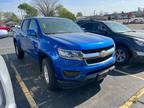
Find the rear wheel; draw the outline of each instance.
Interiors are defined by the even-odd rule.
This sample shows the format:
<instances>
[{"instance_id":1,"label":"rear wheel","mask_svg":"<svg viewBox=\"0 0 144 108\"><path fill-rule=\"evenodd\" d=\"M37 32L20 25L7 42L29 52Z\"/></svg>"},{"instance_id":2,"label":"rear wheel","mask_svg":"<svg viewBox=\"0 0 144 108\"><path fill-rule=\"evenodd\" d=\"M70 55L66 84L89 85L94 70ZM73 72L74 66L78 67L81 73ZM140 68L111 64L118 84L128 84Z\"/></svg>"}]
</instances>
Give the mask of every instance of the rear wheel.
<instances>
[{"instance_id":1,"label":"rear wheel","mask_svg":"<svg viewBox=\"0 0 144 108\"><path fill-rule=\"evenodd\" d=\"M48 87L48 89L53 90L57 89L58 85L57 87L57 82L53 68L51 63L49 59L47 58L43 60L42 63L42 69L43 75L45 82Z\"/></svg>"},{"instance_id":2,"label":"rear wheel","mask_svg":"<svg viewBox=\"0 0 144 108\"><path fill-rule=\"evenodd\" d=\"M118 65L127 65L129 63L130 55L130 54L128 49L122 46L118 46L116 49L116 61Z\"/></svg>"},{"instance_id":3,"label":"rear wheel","mask_svg":"<svg viewBox=\"0 0 144 108\"><path fill-rule=\"evenodd\" d=\"M19 47L15 44L15 51L18 59L23 59L24 57L24 51Z\"/></svg>"}]
</instances>

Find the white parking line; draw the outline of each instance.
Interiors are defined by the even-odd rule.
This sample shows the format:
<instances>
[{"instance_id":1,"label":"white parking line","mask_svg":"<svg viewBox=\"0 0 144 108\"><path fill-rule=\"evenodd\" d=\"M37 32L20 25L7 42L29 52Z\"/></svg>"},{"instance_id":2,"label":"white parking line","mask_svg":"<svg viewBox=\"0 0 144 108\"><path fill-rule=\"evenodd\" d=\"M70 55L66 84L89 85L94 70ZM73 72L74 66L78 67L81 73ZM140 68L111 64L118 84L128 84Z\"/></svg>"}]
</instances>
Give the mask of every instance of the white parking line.
<instances>
[{"instance_id":1,"label":"white parking line","mask_svg":"<svg viewBox=\"0 0 144 108\"><path fill-rule=\"evenodd\" d=\"M144 78L134 75L133 75L129 73L127 73L123 71L117 69L113 70L119 73L120 73L131 76L131 77L139 79L144 81Z\"/></svg>"}]
</instances>

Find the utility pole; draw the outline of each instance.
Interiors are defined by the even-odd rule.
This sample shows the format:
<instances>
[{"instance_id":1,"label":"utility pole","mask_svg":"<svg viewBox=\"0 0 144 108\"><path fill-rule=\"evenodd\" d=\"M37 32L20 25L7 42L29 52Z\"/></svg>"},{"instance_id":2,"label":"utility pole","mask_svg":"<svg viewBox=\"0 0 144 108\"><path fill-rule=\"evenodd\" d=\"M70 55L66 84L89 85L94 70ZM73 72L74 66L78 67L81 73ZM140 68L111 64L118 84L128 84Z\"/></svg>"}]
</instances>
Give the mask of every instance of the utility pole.
<instances>
[{"instance_id":1,"label":"utility pole","mask_svg":"<svg viewBox=\"0 0 144 108\"><path fill-rule=\"evenodd\" d=\"M96 14L96 10L94 10L94 17Z\"/></svg>"}]
</instances>

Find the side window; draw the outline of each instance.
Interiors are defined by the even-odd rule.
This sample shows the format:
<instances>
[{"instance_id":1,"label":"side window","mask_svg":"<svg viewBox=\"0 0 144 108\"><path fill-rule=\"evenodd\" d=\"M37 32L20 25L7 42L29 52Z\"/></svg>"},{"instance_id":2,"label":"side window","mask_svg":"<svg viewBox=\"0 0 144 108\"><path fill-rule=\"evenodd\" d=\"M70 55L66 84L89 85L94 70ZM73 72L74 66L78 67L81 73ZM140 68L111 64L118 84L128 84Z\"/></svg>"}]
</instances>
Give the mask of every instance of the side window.
<instances>
[{"instance_id":1,"label":"side window","mask_svg":"<svg viewBox=\"0 0 144 108\"><path fill-rule=\"evenodd\" d=\"M31 20L30 22L29 29L34 30L37 34L38 32L38 28L37 24L35 20Z\"/></svg>"},{"instance_id":2,"label":"side window","mask_svg":"<svg viewBox=\"0 0 144 108\"><path fill-rule=\"evenodd\" d=\"M101 31L105 31L106 33L107 29L103 24L99 24L98 26L98 30Z\"/></svg>"},{"instance_id":3,"label":"side window","mask_svg":"<svg viewBox=\"0 0 144 108\"><path fill-rule=\"evenodd\" d=\"M25 34L26 33L29 25L29 20L24 20L22 26L22 30Z\"/></svg>"},{"instance_id":4,"label":"side window","mask_svg":"<svg viewBox=\"0 0 144 108\"><path fill-rule=\"evenodd\" d=\"M99 33L99 28L98 30L99 24L100 23L94 23L94 31L95 33Z\"/></svg>"},{"instance_id":5,"label":"side window","mask_svg":"<svg viewBox=\"0 0 144 108\"><path fill-rule=\"evenodd\" d=\"M91 32L93 31L93 23L86 23L80 26L86 30L86 31Z\"/></svg>"},{"instance_id":6,"label":"side window","mask_svg":"<svg viewBox=\"0 0 144 108\"><path fill-rule=\"evenodd\" d=\"M108 30L105 25L104 25L100 23L95 23L94 25L94 29L95 33L101 34L104 35L108 32Z\"/></svg>"}]
</instances>

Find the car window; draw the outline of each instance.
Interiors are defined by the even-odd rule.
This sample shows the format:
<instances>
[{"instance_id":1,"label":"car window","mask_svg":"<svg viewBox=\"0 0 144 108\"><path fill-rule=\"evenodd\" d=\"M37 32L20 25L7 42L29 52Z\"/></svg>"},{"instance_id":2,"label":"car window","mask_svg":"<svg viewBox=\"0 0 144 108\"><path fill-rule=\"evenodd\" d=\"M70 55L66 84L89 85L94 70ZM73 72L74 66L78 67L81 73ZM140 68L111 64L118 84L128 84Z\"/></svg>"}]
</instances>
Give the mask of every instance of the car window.
<instances>
[{"instance_id":1,"label":"car window","mask_svg":"<svg viewBox=\"0 0 144 108\"><path fill-rule=\"evenodd\" d=\"M37 24L35 20L31 20L30 22L29 29L32 30L34 30L37 34L38 32L38 28Z\"/></svg>"},{"instance_id":2,"label":"car window","mask_svg":"<svg viewBox=\"0 0 144 108\"><path fill-rule=\"evenodd\" d=\"M86 30L86 31L91 32L93 31L93 23L86 23L80 26Z\"/></svg>"},{"instance_id":3,"label":"car window","mask_svg":"<svg viewBox=\"0 0 144 108\"><path fill-rule=\"evenodd\" d=\"M105 22L105 25L114 32L118 33L123 32L131 32L132 30L128 27L127 26L117 22L111 21L107 22Z\"/></svg>"},{"instance_id":4,"label":"car window","mask_svg":"<svg viewBox=\"0 0 144 108\"><path fill-rule=\"evenodd\" d=\"M107 30L106 26L102 24L99 24L98 26L98 30L101 31L105 31L106 32Z\"/></svg>"},{"instance_id":5,"label":"car window","mask_svg":"<svg viewBox=\"0 0 144 108\"><path fill-rule=\"evenodd\" d=\"M29 25L29 20L24 20L23 24L22 25L22 30L25 34L27 30Z\"/></svg>"},{"instance_id":6,"label":"car window","mask_svg":"<svg viewBox=\"0 0 144 108\"><path fill-rule=\"evenodd\" d=\"M99 23L95 22L94 25L94 33L102 34L102 35L106 33L103 33L107 31L107 28L105 27L106 26L101 23Z\"/></svg>"},{"instance_id":7,"label":"car window","mask_svg":"<svg viewBox=\"0 0 144 108\"><path fill-rule=\"evenodd\" d=\"M99 32L99 28L98 30L99 26L99 23L94 23L94 30L95 32Z\"/></svg>"},{"instance_id":8,"label":"car window","mask_svg":"<svg viewBox=\"0 0 144 108\"><path fill-rule=\"evenodd\" d=\"M42 30L45 34L53 34L68 33L83 33L83 30L75 23L71 20L62 18L61 19L53 18L54 19L48 18L39 18L39 23Z\"/></svg>"}]
</instances>

